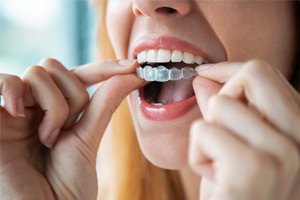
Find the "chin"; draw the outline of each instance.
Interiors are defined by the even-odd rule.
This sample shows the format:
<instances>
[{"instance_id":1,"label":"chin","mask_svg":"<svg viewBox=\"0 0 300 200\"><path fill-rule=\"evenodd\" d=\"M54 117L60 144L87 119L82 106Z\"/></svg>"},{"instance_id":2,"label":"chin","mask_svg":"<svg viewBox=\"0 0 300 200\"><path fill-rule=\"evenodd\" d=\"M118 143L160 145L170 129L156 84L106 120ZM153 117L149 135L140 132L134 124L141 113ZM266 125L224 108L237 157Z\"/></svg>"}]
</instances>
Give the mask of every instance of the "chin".
<instances>
[{"instance_id":1,"label":"chin","mask_svg":"<svg viewBox=\"0 0 300 200\"><path fill-rule=\"evenodd\" d=\"M142 151L144 155L151 163L160 168L176 170L187 167L187 163L188 141L188 137L169 137L165 135L172 134L178 134L176 133L172 133L162 132L163 137L150 137L144 136L145 132L143 133L137 132L138 140Z\"/></svg>"},{"instance_id":2,"label":"chin","mask_svg":"<svg viewBox=\"0 0 300 200\"><path fill-rule=\"evenodd\" d=\"M175 118L171 120L156 120L150 117L145 116L141 108L140 92L138 90L131 93L129 100L129 105L135 129L140 147L145 157L153 164L161 168L168 169L176 170L187 167L188 163L187 161L188 149L190 127L193 122L201 117L201 112L197 105L193 107L188 111L182 115Z\"/></svg>"}]
</instances>

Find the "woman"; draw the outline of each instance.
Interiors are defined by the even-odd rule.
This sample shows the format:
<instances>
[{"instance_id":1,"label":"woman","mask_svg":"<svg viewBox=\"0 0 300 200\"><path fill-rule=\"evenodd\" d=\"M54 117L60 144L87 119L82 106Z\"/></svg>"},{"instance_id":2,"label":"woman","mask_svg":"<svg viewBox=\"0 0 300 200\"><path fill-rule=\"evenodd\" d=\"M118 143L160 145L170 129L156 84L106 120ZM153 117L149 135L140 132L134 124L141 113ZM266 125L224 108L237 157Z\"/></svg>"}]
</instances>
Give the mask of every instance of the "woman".
<instances>
[{"instance_id":1,"label":"woman","mask_svg":"<svg viewBox=\"0 0 300 200\"><path fill-rule=\"evenodd\" d=\"M96 199L99 190L98 199L228 199L232 200L249 199L263 200L300 199L300 163L299 147L300 141L300 96L296 89L298 77L298 20L299 6L297 2L286 1L278 2L239 2L180 1L112 0L98 5L103 11L103 24L100 35L100 46L104 59L113 58L119 61L100 61L75 68L69 71L57 60L47 59L27 70L22 78L4 74L0 75L1 91L6 104L1 109L1 199ZM162 65L172 68L197 67L198 76L193 79L148 84L134 74L138 65L154 67ZM114 117L103 140L100 151L98 180L95 168L98 148L113 113L121 102L130 93L128 100L136 134L143 157L140 153L129 123L128 116L124 116L124 104ZM85 88L98 82L103 82L89 101ZM81 112L81 118L76 120Z\"/></svg>"}]
</instances>

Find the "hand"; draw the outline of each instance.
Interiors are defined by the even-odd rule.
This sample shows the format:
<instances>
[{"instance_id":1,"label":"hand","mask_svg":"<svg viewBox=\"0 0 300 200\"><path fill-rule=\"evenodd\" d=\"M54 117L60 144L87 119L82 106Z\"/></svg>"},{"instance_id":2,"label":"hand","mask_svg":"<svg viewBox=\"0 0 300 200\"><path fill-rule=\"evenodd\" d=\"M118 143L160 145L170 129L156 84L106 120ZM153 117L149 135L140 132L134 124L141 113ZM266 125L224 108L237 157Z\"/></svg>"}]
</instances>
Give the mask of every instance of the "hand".
<instances>
[{"instance_id":1,"label":"hand","mask_svg":"<svg viewBox=\"0 0 300 200\"><path fill-rule=\"evenodd\" d=\"M199 75L193 83L198 103L205 119L194 123L191 130L189 157L190 164L196 173L202 176L201 189L201 199L208 200L298 200L300 196L300 157L299 153L300 141L300 96L294 88L292 88L280 72L263 61L256 60L243 63L234 63L226 62L207 66L199 70Z\"/></svg>"},{"instance_id":2,"label":"hand","mask_svg":"<svg viewBox=\"0 0 300 200\"><path fill-rule=\"evenodd\" d=\"M33 200L50 199L96 199L97 194L96 156L100 141L114 111L128 93L144 83L134 75L135 63L127 64L123 66L113 61L102 61L81 66L68 71L59 61L48 59L41 62L39 66L29 68L22 79L12 75L0 74L0 93L5 101L5 106L0 108L1 125L0 146L1 157L0 170L0 183L1 199L29 199ZM102 82L90 100L85 87ZM82 112L82 117L77 118Z\"/></svg>"}]
</instances>

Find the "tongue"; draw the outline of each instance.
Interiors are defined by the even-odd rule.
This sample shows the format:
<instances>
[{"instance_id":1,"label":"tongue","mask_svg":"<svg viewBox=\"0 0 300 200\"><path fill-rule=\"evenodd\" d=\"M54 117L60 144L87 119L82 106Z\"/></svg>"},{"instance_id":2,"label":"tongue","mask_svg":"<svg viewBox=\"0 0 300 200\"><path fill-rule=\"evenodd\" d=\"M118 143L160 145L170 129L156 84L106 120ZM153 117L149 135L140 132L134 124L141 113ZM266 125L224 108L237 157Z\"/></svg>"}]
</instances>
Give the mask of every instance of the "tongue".
<instances>
[{"instance_id":1,"label":"tongue","mask_svg":"<svg viewBox=\"0 0 300 200\"><path fill-rule=\"evenodd\" d=\"M161 89L159 95L158 93L157 99L156 99L158 103L169 104L171 104L177 102L182 101L189 98L190 97L194 96L194 92L192 86L192 79L187 79L189 80L170 81L166 82L161 85Z\"/></svg>"}]
</instances>

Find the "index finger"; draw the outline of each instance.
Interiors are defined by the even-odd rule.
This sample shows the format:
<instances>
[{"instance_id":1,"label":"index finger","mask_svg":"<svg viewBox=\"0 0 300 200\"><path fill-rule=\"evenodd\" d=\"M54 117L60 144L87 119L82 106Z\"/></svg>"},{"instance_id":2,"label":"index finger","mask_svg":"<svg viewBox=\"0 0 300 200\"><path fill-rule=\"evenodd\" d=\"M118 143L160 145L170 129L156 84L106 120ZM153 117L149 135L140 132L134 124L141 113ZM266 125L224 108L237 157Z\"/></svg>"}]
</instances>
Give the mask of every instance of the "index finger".
<instances>
[{"instance_id":1,"label":"index finger","mask_svg":"<svg viewBox=\"0 0 300 200\"><path fill-rule=\"evenodd\" d=\"M244 63L242 62L219 62L221 63L211 64L203 64L196 67L196 71L198 72L198 75L206 78L211 79L215 81L223 84L227 82L239 72L241 68Z\"/></svg>"},{"instance_id":2,"label":"index finger","mask_svg":"<svg viewBox=\"0 0 300 200\"><path fill-rule=\"evenodd\" d=\"M101 60L103 61L98 61L79 66L72 69L71 70L71 71L80 81L84 86L88 87L92 85L103 81L115 75L129 74L135 72L135 68L138 66L136 60Z\"/></svg>"},{"instance_id":3,"label":"index finger","mask_svg":"<svg viewBox=\"0 0 300 200\"><path fill-rule=\"evenodd\" d=\"M199 76L224 84L226 83L241 71L242 68L252 63L254 61L250 61L246 62L222 62L214 64L203 64L196 67L195 69L198 73ZM298 93L289 83L283 75L277 70L276 75L277 79L282 81L282 82L287 88L289 92L291 92L296 99L299 104L300 104L300 97ZM266 74L266 77L269 77L269 74ZM254 62L256 62L255 59Z\"/></svg>"}]
</instances>

